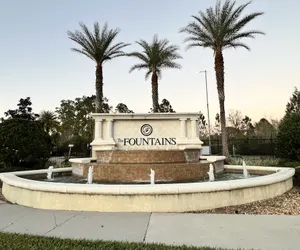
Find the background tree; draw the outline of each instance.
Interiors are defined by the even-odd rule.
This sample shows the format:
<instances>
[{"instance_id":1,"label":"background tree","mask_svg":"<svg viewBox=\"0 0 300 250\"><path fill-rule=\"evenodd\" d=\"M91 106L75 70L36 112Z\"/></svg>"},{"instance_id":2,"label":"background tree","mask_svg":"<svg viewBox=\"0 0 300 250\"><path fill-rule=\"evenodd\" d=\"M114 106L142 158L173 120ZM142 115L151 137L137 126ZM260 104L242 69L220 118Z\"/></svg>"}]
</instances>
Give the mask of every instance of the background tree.
<instances>
[{"instance_id":1,"label":"background tree","mask_svg":"<svg viewBox=\"0 0 300 250\"><path fill-rule=\"evenodd\" d=\"M300 112L300 92L296 87L292 95L292 96L286 106L286 114L296 113Z\"/></svg>"},{"instance_id":2,"label":"background tree","mask_svg":"<svg viewBox=\"0 0 300 250\"><path fill-rule=\"evenodd\" d=\"M117 113L134 113L132 109L131 111L127 106L127 105L123 103L120 103L116 106L115 111Z\"/></svg>"},{"instance_id":3,"label":"background tree","mask_svg":"<svg viewBox=\"0 0 300 250\"><path fill-rule=\"evenodd\" d=\"M221 129L220 120L220 116L218 112L215 116L215 121L214 130L214 134L219 135L221 134Z\"/></svg>"},{"instance_id":4,"label":"background tree","mask_svg":"<svg viewBox=\"0 0 300 250\"><path fill-rule=\"evenodd\" d=\"M25 99L21 99L18 105L20 109L14 110L10 110L5 113L8 118L0 123L0 163L1 163L8 167L17 166L35 168L43 168L50 155L52 148L51 138L44 130L42 123L40 121L34 120L39 116L32 112L30 97Z\"/></svg>"},{"instance_id":5,"label":"background tree","mask_svg":"<svg viewBox=\"0 0 300 250\"><path fill-rule=\"evenodd\" d=\"M230 126L235 128L236 129L240 130L242 129L243 119L242 112L238 110L231 110L229 111L228 120L228 125L230 125Z\"/></svg>"},{"instance_id":6,"label":"background tree","mask_svg":"<svg viewBox=\"0 0 300 250\"><path fill-rule=\"evenodd\" d=\"M170 45L169 40L165 39L160 40L156 34L150 44L144 40L142 40L135 42L142 47L142 52L134 52L127 55L136 58L141 62L131 67L130 72L135 70L146 69L145 79L147 79L151 75L152 96L153 112L159 112L158 82L158 79L161 77L163 69L170 68L174 69L174 67L178 69L182 67L174 61L183 57L181 57L178 52L180 47L174 45Z\"/></svg>"},{"instance_id":7,"label":"background tree","mask_svg":"<svg viewBox=\"0 0 300 250\"><path fill-rule=\"evenodd\" d=\"M200 139L205 139L208 135L208 124L204 115L200 110L199 114L199 118L198 122L199 132Z\"/></svg>"},{"instance_id":8,"label":"background tree","mask_svg":"<svg viewBox=\"0 0 300 250\"><path fill-rule=\"evenodd\" d=\"M243 115L241 111L237 110L231 110L229 111L228 120L228 125L226 131L231 133L231 137L251 136L254 134L254 127L252 123L251 118L247 116L247 115L243 117ZM229 134L228 137L230 137Z\"/></svg>"},{"instance_id":9,"label":"background tree","mask_svg":"<svg viewBox=\"0 0 300 250\"><path fill-rule=\"evenodd\" d=\"M255 135L260 138L268 139L271 138L275 138L276 136L276 131L274 127L272 125L267 119L263 118L261 118L260 121L255 124Z\"/></svg>"},{"instance_id":10,"label":"background tree","mask_svg":"<svg viewBox=\"0 0 300 250\"><path fill-rule=\"evenodd\" d=\"M162 113L176 113L176 112L173 108L169 101L167 99L163 99L161 103L160 105L159 103L159 112Z\"/></svg>"},{"instance_id":11,"label":"background tree","mask_svg":"<svg viewBox=\"0 0 300 250\"><path fill-rule=\"evenodd\" d=\"M264 13L260 12L257 12L246 15L243 18L241 15L243 11L249 4L249 3L244 4L237 7L235 1L226 0L222 6L220 0L216 4L214 8L212 7L208 8L205 12L200 11L198 16L192 16L193 20L184 28L180 30L188 35L188 36L185 40L188 44L187 48L201 47L210 48L214 51L215 69L220 111L220 116L222 139L222 154L228 158L229 156L226 127L225 102L224 75L224 63L223 50L229 48L236 48L243 47L250 51L250 48L245 44L241 42L241 38L254 38L254 35L259 34L263 34L263 32L255 30L243 31L241 30L251 21Z\"/></svg>"},{"instance_id":12,"label":"background tree","mask_svg":"<svg viewBox=\"0 0 300 250\"><path fill-rule=\"evenodd\" d=\"M0 152L0 162L4 162L5 166L17 166L33 168L43 168L49 157L52 149L52 145L50 136L45 132L41 123L37 121L26 120L18 118L9 119L0 124L0 139L1 143Z\"/></svg>"},{"instance_id":13,"label":"background tree","mask_svg":"<svg viewBox=\"0 0 300 250\"><path fill-rule=\"evenodd\" d=\"M17 103L18 109L12 110L8 110L8 111L4 113L7 118L16 118L34 121L35 120L39 117L39 115L32 112L32 106L31 108L32 103L30 97L28 97L24 99L22 98L20 99L18 105Z\"/></svg>"},{"instance_id":14,"label":"background tree","mask_svg":"<svg viewBox=\"0 0 300 250\"><path fill-rule=\"evenodd\" d=\"M278 133L279 123L280 125L280 120L275 118L272 118L272 116L269 120L270 124L272 125L275 130L276 134Z\"/></svg>"},{"instance_id":15,"label":"background tree","mask_svg":"<svg viewBox=\"0 0 300 250\"><path fill-rule=\"evenodd\" d=\"M70 39L80 45L81 49L72 48L72 50L79 53L84 55L93 60L96 64L96 104L96 112L104 113L103 102L103 64L107 61L125 55L122 49L129 45L123 42L115 43L116 38L120 31L119 29L109 29L107 23L105 23L101 30L98 22L95 22L93 32L90 31L85 24L81 23L79 24L82 31L75 30L75 32L68 31L67 33L69 38Z\"/></svg>"},{"instance_id":16,"label":"background tree","mask_svg":"<svg viewBox=\"0 0 300 250\"><path fill-rule=\"evenodd\" d=\"M95 95L90 96L83 96L74 100L62 100L60 106L56 108L56 112L59 120L60 121L59 138L57 138L57 147L63 151L67 151L68 147L70 143L74 144L74 150L80 151L84 151L87 149L87 145L92 142L94 135L94 123L92 115L95 109ZM112 110L112 106L108 105L108 99L103 97L104 101L103 106L103 112L108 113Z\"/></svg>"},{"instance_id":17,"label":"background tree","mask_svg":"<svg viewBox=\"0 0 300 250\"><path fill-rule=\"evenodd\" d=\"M300 162L300 112L295 112L289 113L289 111L288 111L285 116L280 123L277 138L277 151L278 155L282 158L296 161Z\"/></svg>"},{"instance_id":18,"label":"background tree","mask_svg":"<svg viewBox=\"0 0 300 250\"><path fill-rule=\"evenodd\" d=\"M39 116L39 120L42 124L46 133L50 135L51 135L57 132L59 127L59 121L58 123L57 117L55 113L51 111L42 111Z\"/></svg>"},{"instance_id":19,"label":"background tree","mask_svg":"<svg viewBox=\"0 0 300 250\"><path fill-rule=\"evenodd\" d=\"M161 103L162 104L159 104L158 108L158 112L161 113L176 113L176 112L173 108L169 101L167 99L163 99ZM153 108L150 108L150 113L154 113L154 112Z\"/></svg>"},{"instance_id":20,"label":"background tree","mask_svg":"<svg viewBox=\"0 0 300 250\"><path fill-rule=\"evenodd\" d=\"M277 152L278 156L282 157L282 158L296 161L300 161L300 104L299 99L300 101L300 94L296 87L292 95L292 96L286 106L286 112L284 118L280 122L278 129L277 140ZM298 174L297 176L299 176L299 172ZM300 178L298 178L298 182L299 180Z\"/></svg>"},{"instance_id":21,"label":"background tree","mask_svg":"<svg viewBox=\"0 0 300 250\"><path fill-rule=\"evenodd\" d=\"M250 119L248 116L245 116L242 121L242 130L243 130L245 135L249 137L249 136L253 136L254 134L254 129L255 129L252 123L251 117Z\"/></svg>"}]
</instances>

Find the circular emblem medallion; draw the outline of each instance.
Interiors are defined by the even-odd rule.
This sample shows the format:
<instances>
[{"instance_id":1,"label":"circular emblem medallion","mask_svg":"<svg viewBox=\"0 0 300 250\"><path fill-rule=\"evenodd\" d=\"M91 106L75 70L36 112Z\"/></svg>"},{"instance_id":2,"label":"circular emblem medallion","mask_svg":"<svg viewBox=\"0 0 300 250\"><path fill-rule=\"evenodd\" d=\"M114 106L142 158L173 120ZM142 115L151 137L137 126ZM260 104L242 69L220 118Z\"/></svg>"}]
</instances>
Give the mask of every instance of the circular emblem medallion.
<instances>
[{"instance_id":1,"label":"circular emblem medallion","mask_svg":"<svg viewBox=\"0 0 300 250\"><path fill-rule=\"evenodd\" d=\"M152 126L148 124L144 124L144 126L143 124L140 130L141 132L144 136L148 136L152 134L153 130Z\"/></svg>"}]
</instances>

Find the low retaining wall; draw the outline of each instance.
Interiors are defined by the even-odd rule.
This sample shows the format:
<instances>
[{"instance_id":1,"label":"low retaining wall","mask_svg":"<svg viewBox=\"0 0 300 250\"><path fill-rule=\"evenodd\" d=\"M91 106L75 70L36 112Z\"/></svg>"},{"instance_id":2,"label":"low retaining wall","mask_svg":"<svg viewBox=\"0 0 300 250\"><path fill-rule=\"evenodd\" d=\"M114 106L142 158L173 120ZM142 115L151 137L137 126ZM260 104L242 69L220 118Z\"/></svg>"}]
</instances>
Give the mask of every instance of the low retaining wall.
<instances>
[{"instance_id":1,"label":"low retaining wall","mask_svg":"<svg viewBox=\"0 0 300 250\"><path fill-rule=\"evenodd\" d=\"M203 210L233 205L237 205L270 198L277 196L291 189L293 185L292 180L295 170L290 168L282 168L260 167L261 171L272 170L276 173L265 176L262 176L249 179L200 183L169 184L147 185L102 185L96 184L88 185L84 184L56 183L35 181L18 177L15 173L6 173L0 174L0 178L3 182L3 194L8 201L21 205L42 209L65 210L88 211L117 212L181 212ZM242 170L241 166L225 166L225 169L237 169ZM259 169L258 167L248 167L249 171L254 168Z\"/></svg>"}]
</instances>

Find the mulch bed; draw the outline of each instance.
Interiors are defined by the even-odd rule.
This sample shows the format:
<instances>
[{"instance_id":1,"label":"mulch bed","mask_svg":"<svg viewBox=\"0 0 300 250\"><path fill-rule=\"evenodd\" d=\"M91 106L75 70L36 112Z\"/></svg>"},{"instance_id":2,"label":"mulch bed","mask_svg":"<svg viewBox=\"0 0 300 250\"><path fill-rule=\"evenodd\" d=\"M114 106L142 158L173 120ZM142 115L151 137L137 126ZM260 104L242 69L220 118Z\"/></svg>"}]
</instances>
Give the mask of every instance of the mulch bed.
<instances>
[{"instance_id":1,"label":"mulch bed","mask_svg":"<svg viewBox=\"0 0 300 250\"><path fill-rule=\"evenodd\" d=\"M257 214L274 215L300 215L300 187L295 187L289 191L282 195L270 199L264 200L242 205L219 208L210 210L201 211L193 212L195 213L218 214L254 214L259 215Z\"/></svg>"}]
</instances>

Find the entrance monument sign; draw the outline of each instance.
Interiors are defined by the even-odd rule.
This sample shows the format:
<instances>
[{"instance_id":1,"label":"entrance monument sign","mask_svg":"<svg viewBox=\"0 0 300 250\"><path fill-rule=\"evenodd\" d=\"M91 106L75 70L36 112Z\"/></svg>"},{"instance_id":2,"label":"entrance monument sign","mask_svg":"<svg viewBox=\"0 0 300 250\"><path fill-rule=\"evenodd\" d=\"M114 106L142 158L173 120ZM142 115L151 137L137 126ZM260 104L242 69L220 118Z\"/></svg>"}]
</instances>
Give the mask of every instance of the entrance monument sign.
<instances>
[{"instance_id":1,"label":"entrance monument sign","mask_svg":"<svg viewBox=\"0 0 300 250\"><path fill-rule=\"evenodd\" d=\"M87 176L89 167L94 165L93 179L99 181L122 183L143 182L149 182L149 173L151 169L155 172L155 183L166 182L196 181L207 175L208 167L208 161L200 161L200 155L203 143L199 137L198 123L199 113L158 113L136 114L92 114L95 121L95 138L91 144L92 148L92 156L95 162L86 162L82 161L77 163L72 161L73 174L83 176Z\"/></svg>"}]
</instances>

